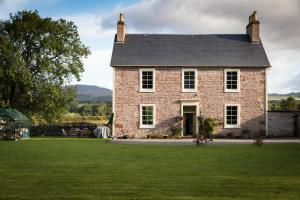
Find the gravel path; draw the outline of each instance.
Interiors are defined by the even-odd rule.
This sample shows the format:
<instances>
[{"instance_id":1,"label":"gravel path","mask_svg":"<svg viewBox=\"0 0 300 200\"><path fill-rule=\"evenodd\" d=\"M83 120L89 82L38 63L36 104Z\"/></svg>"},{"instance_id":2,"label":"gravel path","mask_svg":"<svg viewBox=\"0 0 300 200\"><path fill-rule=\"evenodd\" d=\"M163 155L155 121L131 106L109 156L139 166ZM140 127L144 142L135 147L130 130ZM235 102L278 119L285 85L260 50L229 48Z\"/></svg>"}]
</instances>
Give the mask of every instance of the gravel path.
<instances>
[{"instance_id":1,"label":"gravel path","mask_svg":"<svg viewBox=\"0 0 300 200\"><path fill-rule=\"evenodd\" d=\"M109 143L118 144L157 144L176 145L194 145L194 139L114 139L109 141ZM253 139L214 139L213 141L208 143L209 144L251 144L255 143ZM265 138L264 143L299 143L300 145L300 139L266 139Z\"/></svg>"}]
</instances>

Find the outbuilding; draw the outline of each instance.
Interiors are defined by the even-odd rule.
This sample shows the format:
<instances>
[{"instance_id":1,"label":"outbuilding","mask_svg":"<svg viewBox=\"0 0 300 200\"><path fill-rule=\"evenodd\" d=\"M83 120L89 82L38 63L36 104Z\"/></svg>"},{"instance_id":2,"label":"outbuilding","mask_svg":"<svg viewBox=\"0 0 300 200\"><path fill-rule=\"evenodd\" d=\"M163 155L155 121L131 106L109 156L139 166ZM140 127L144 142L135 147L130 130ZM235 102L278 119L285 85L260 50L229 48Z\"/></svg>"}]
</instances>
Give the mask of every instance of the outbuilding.
<instances>
[{"instance_id":1,"label":"outbuilding","mask_svg":"<svg viewBox=\"0 0 300 200\"><path fill-rule=\"evenodd\" d=\"M27 139L31 136L29 131L31 124L30 119L26 116L17 110L15 109L0 108L0 139L15 139L13 140L22 139Z\"/></svg>"}]
</instances>

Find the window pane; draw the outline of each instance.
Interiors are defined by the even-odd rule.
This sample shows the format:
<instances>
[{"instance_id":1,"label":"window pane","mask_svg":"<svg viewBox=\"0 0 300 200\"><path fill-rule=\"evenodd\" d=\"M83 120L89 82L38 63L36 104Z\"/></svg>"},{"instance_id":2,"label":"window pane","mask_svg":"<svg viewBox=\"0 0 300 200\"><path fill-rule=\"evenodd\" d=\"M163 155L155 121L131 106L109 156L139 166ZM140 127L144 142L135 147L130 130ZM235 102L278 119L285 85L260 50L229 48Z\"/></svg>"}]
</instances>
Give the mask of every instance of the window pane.
<instances>
[{"instance_id":1,"label":"window pane","mask_svg":"<svg viewBox=\"0 0 300 200\"><path fill-rule=\"evenodd\" d=\"M226 109L226 123L229 125L237 125L238 113L238 107L236 106L227 106Z\"/></svg>"},{"instance_id":2,"label":"window pane","mask_svg":"<svg viewBox=\"0 0 300 200\"><path fill-rule=\"evenodd\" d=\"M153 125L153 106L143 106L142 109L142 124L145 125Z\"/></svg>"},{"instance_id":3,"label":"window pane","mask_svg":"<svg viewBox=\"0 0 300 200\"><path fill-rule=\"evenodd\" d=\"M226 80L227 78L226 84L226 88L229 89L238 89L238 72L236 71L227 71L226 74Z\"/></svg>"},{"instance_id":4,"label":"window pane","mask_svg":"<svg viewBox=\"0 0 300 200\"><path fill-rule=\"evenodd\" d=\"M231 123L232 125L236 125L237 124L237 120L236 119L232 119Z\"/></svg>"},{"instance_id":5,"label":"window pane","mask_svg":"<svg viewBox=\"0 0 300 200\"><path fill-rule=\"evenodd\" d=\"M142 89L153 89L153 71L143 71L142 74Z\"/></svg>"},{"instance_id":6,"label":"window pane","mask_svg":"<svg viewBox=\"0 0 300 200\"><path fill-rule=\"evenodd\" d=\"M184 89L195 89L195 71L185 71L184 74Z\"/></svg>"}]
</instances>

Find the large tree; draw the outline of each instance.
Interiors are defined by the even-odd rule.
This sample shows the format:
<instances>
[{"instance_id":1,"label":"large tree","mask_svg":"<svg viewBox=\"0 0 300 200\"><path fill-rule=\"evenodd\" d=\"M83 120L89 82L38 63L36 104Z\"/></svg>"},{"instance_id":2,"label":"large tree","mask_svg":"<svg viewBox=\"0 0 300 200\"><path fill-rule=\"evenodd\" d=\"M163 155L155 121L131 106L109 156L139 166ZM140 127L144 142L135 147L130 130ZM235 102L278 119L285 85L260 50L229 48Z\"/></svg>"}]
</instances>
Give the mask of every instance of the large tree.
<instances>
[{"instance_id":1,"label":"large tree","mask_svg":"<svg viewBox=\"0 0 300 200\"><path fill-rule=\"evenodd\" d=\"M80 80L80 74L84 71L82 58L87 57L90 52L88 48L82 44L76 27L73 22L62 19L56 20L49 18L42 18L37 11L21 11L13 15L11 14L9 19L0 21L0 107L9 107L18 109L32 116L36 116L50 121L60 116L65 109L68 102L74 98L74 92L71 88L67 89L64 85L74 79Z\"/></svg>"}]
</instances>

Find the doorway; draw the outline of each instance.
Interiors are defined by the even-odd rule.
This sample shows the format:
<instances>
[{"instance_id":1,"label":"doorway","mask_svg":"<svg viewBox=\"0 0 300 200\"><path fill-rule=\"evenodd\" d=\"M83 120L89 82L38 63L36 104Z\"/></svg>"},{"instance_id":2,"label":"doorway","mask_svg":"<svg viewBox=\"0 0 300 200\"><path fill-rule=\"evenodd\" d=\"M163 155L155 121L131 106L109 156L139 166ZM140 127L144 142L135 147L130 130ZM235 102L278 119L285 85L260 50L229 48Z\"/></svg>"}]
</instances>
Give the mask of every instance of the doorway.
<instances>
[{"instance_id":1,"label":"doorway","mask_svg":"<svg viewBox=\"0 0 300 200\"><path fill-rule=\"evenodd\" d=\"M195 106L183 106L183 118L184 116L183 125L183 135L186 136L191 136L196 135L196 119L197 107Z\"/></svg>"}]
</instances>

